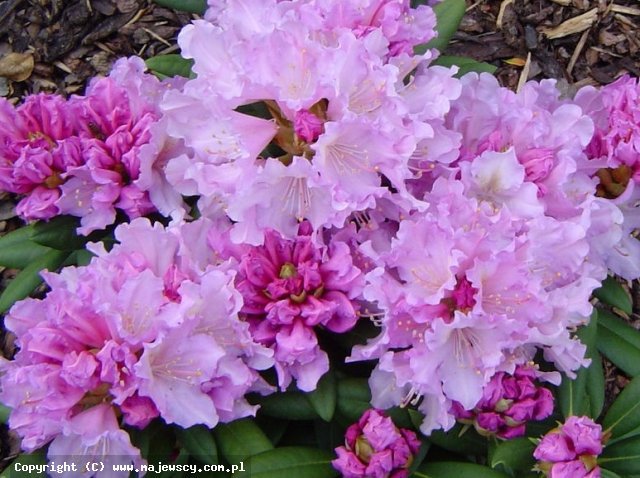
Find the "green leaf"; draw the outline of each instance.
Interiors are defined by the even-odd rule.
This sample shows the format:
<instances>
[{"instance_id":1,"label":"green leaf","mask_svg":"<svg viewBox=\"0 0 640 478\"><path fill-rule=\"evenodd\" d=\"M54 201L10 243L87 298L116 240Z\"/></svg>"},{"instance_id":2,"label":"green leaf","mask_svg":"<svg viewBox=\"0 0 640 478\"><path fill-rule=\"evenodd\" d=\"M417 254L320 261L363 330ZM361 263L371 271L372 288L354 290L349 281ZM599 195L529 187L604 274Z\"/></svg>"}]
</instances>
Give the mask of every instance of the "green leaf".
<instances>
[{"instance_id":1,"label":"green leaf","mask_svg":"<svg viewBox=\"0 0 640 478\"><path fill-rule=\"evenodd\" d=\"M147 59L146 62L147 67L152 71L161 75L164 77L172 77L179 76L189 78L193 77L192 67L194 63L192 59L187 59L178 54L168 54L166 55L160 55Z\"/></svg>"},{"instance_id":2,"label":"green leaf","mask_svg":"<svg viewBox=\"0 0 640 478\"><path fill-rule=\"evenodd\" d=\"M39 473L35 471L27 474L27 472L22 470L19 471L15 469L15 464L18 463L23 466L36 465L47 465L47 460L44 449L39 450L29 454L25 453L18 455L8 467L3 472L0 476L0 478L6 478L23 477L27 476L30 478L44 478L48 475L44 472Z\"/></svg>"},{"instance_id":3,"label":"green leaf","mask_svg":"<svg viewBox=\"0 0 640 478\"><path fill-rule=\"evenodd\" d=\"M522 474L516 472L525 472L531 469L535 463L535 459L532 454L536 446L528 438L524 437L505 441L498 442L496 446L492 447L489 460L490 467L500 469L514 476L519 476Z\"/></svg>"},{"instance_id":4,"label":"green leaf","mask_svg":"<svg viewBox=\"0 0 640 478\"><path fill-rule=\"evenodd\" d=\"M68 251L51 250L32 262L19 273L7 286L0 297L0 313L4 313L16 302L26 297L32 292L43 282L39 272L45 269L52 271L56 270L64 261L69 254Z\"/></svg>"},{"instance_id":5,"label":"green leaf","mask_svg":"<svg viewBox=\"0 0 640 478\"><path fill-rule=\"evenodd\" d=\"M80 223L78 218L71 216L58 216L47 222L41 221L35 224L31 236L32 241L47 247L63 251L69 251L83 248L88 240L87 236L79 236L76 231Z\"/></svg>"},{"instance_id":6,"label":"green leaf","mask_svg":"<svg viewBox=\"0 0 640 478\"><path fill-rule=\"evenodd\" d=\"M306 397L313 408L322 419L329 422L333 417L336 408L337 396L337 386L335 376L330 370L319 381L316 390L310 393L306 394Z\"/></svg>"},{"instance_id":7,"label":"green leaf","mask_svg":"<svg viewBox=\"0 0 640 478\"><path fill-rule=\"evenodd\" d=\"M207 0L155 0L153 1L159 5L173 9L178 11L182 11L191 13L202 14L204 13L207 7Z\"/></svg>"},{"instance_id":8,"label":"green leaf","mask_svg":"<svg viewBox=\"0 0 640 478\"><path fill-rule=\"evenodd\" d=\"M332 466L331 462L336 454L313 448L301 447L283 447L270 450L251 457L248 469L243 473L234 473L240 477L253 478L282 478L286 477L323 478L332 478L340 475Z\"/></svg>"},{"instance_id":9,"label":"green leaf","mask_svg":"<svg viewBox=\"0 0 640 478\"><path fill-rule=\"evenodd\" d=\"M580 416L590 414L593 409L597 409L599 404L604 401L604 379L602 380L601 389L598 389L597 378L596 376L592 385L594 389L594 399L597 403L591 408L591 398L587 392L587 383L589 379L589 369L585 368L581 368L576 374L576 378L572 380L564 377L562 382L558 390L558 396L560 409L564 417L576 415ZM580 328L577 335L587 348L586 356L592 359L592 363L600 359L596 349L596 341L598 329L598 312L594 310L589 324Z\"/></svg>"},{"instance_id":10,"label":"green leaf","mask_svg":"<svg viewBox=\"0 0 640 478\"><path fill-rule=\"evenodd\" d=\"M472 58L457 56L449 56L441 55L430 64L446 67L457 66L459 69L455 76L457 77L461 77L470 72L479 72L477 73L486 72L492 74L496 73L497 67L491 64L484 62L480 62Z\"/></svg>"},{"instance_id":11,"label":"green leaf","mask_svg":"<svg viewBox=\"0 0 640 478\"><path fill-rule=\"evenodd\" d=\"M426 476L436 478L510 478L506 474L490 468L476 464L459 462L428 462L419 467L418 471ZM416 476L420 476L418 473Z\"/></svg>"},{"instance_id":12,"label":"green leaf","mask_svg":"<svg viewBox=\"0 0 640 478\"><path fill-rule=\"evenodd\" d=\"M603 453L598 459L600 466L621 475L626 476L630 474L640 474L640 436L637 436L606 446Z\"/></svg>"},{"instance_id":13,"label":"green leaf","mask_svg":"<svg viewBox=\"0 0 640 478\"><path fill-rule=\"evenodd\" d=\"M6 424L8 421L11 412L11 408L8 407L2 404L0 404L0 423Z\"/></svg>"},{"instance_id":14,"label":"green leaf","mask_svg":"<svg viewBox=\"0 0 640 478\"><path fill-rule=\"evenodd\" d=\"M30 238L33 231L33 226L25 226L17 229L6 234L0 238L0 265L8 268L23 269L31 262L51 250L49 248L33 242Z\"/></svg>"},{"instance_id":15,"label":"green leaf","mask_svg":"<svg viewBox=\"0 0 640 478\"><path fill-rule=\"evenodd\" d=\"M605 469L601 469L601 477L604 478L621 478L619 475L609 470Z\"/></svg>"},{"instance_id":16,"label":"green leaf","mask_svg":"<svg viewBox=\"0 0 640 478\"><path fill-rule=\"evenodd\" d=\"M188 453L204 464L218 464L218 460L216 444L212 434L211 430L204 426L200 425L185 429L177 429L176 434L178 439Z\"/></svg>"},{"instance_id":17,"label":"green leaf","mask_svg":"<svg viewBox=\"0 0 640 478\"><path fill-rule=\"evenodd\" d=\"M602 422L603 429L610 431L614 438L622 436L636 430L640 433L640 375L628 383L609 409Z\"/></svg>"},{"instance_id":18,"label":"green leaf","mask_svg":"<svg viewBox=\"0 0 640 478\"><path fill-rule=\"evenodd\" d=\"M447 432L440 430L433 431L428 438L430 442L446 450L463 455L482 455L486 454L488 446L487 439L478 435L473 427L464 430L464 426L457 424Z\"/></svg>"},{"instance_id":19,"label":"green leaf","mask_svg":"<svg viewBox=\"0 0 640 478\"><path fill-rule=\"evenodd\" d=\"M631 298L619 282L615 280L612 276L608 276L603 282L601 287L593 292L593 295L603 302L611 306L613 306L628 314L632 314L632 303Z\"/></svg>"},{"instance_id":20,"label":"green leaf","mask_svg":"<svg viewBox=\"0 0 640 478\"><path fill-rule=\"evenodd\" d=\"M337 408L340 413L351 422L357 421L367 409L371 408L370 399L371 401L371 393L369 388L367 379L359 378L346 378L338 381L337 396Z\"/></svg>"},{"instance_id":21,"label":"green leaf","mask_svg":"<svg viewBox=\"0 0 640 478\"><path fill-rule=\"evenodd\" d=\"M599 325L597 346L601 353L622 370L629 375L633 377L640 374L640 332L606 310L599 310Z\"/></svg>"},{"instance_id":22,"label":"green leaf","mask_svg":"<svg viewBox=\"0 0 640 478\"><path fill-rule=\"evenodd\" d=\"M215 427L214 434L221 454L230 462L242 461L251 456L273 449L273 445L262 431L252 419L242 419L226 424L220 424Z\"/></svg>"},{"instance_id":23,"label":"green leaf","mask_svg":"<svg viewBox=\"0 0 640 478\"><path fill-rule=\"evenodd\" d=\"M260 414L272 417L293 420L313 420L318 418L318 414L305 394L301 392L280 392L261 398L258 402L260 405Z\"/></svg>"},{"instance_id":24,"label":"green leaf","mask_svg":"<svg viewBox=\"0 0 640 478\"><path fill-rule=\"evenodd\" d=\"M433 7L437 18L436 29L438 33L437 37L433 39L425 45L418 45L415 49L418 54L423 53L428 49L435 48L443 53L451 39L457 30L466 10L466 4L464 0L445 0Z\"/></svg>"}]
</instances>

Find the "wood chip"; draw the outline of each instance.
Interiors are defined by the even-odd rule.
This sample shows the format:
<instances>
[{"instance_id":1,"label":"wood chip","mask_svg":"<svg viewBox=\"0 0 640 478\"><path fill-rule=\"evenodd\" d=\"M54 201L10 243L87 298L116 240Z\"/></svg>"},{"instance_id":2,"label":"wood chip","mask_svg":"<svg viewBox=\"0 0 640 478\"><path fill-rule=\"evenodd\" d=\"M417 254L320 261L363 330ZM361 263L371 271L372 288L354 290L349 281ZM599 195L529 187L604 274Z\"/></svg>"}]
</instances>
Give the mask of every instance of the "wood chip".
<instances>
[{"instance_id":1,"label":"wood chip","mask_svg":"<svg viewBox=\"0 0 640 478\"><path fill-rule=\"evenodd\" d=\"M554 3L564 6L570 6L572 2L572 0L550 0Z\"/></svg>"},{"instance_id":2,"label":"wood chip","mask_svg":"<svg viewBox=\"0 0 640 478\"><path fill-rule=\"evenodd\" d=\"M18 53L12 52L5 55L0 58L0 76L16 82L27 80L32 74L35 64L33 56L31 53Z\"/></svg>"},{"instance_id":3,"label":"wood chip","mask_svg":"<svg viewBox=\"0 0 640 478\"><path fill-rule=\"evenodd\" d=\"M528 52L525 64L522 71L517 85L516 92L519 93L527 82L530 70L531 64L531 52Z\"/></svg>"},{"instance_id":4,"label":"wood chip","mask_svg":"<svg viewBox=\"0 0 640 478\"><path fill-rule=\"evenodd\" d=\"M593 25L597 18L598 10L596 7L584 13L565 21L556 27L550 28L543 28L542 31L548 39L553 39L561 38L576 33L582 32L588 29Z\"/></svg>"},{"instance_id":5,"label":"wood chip","mask_svg":"<svg viewBox=\"0 0 640 478\"><path fill-rule=\"evenodd\" d=\"M610 7L610 11L617 13L631 15L640 15L640 9L632 7L623 6L614 4L613 3Z\"/></svg>"},{"instance_id":6,"label":"wood chip","mask_svg":"<svg viewBox=\"0 0 640 478\"><path fill-rule=\"evenodd\" d=\"M572 55L567 67L567 72L570 76L579 56L583 49L586 43L589 34L589 30L585 30L581 36L579 41Z\"/></svg>"},{"instance_id":7,"label":"wood chip","mask_svg":"<svg viewBox=\"0 0 640 478\"><path fill-rule=\"evenodd\" d=\"M500 30L502 29L502 25L503 19L507 6L513 3L513 0L503 0L500 6L499 11L496 22L496 27L499 31Z\"/></svg>"}]
</instances>

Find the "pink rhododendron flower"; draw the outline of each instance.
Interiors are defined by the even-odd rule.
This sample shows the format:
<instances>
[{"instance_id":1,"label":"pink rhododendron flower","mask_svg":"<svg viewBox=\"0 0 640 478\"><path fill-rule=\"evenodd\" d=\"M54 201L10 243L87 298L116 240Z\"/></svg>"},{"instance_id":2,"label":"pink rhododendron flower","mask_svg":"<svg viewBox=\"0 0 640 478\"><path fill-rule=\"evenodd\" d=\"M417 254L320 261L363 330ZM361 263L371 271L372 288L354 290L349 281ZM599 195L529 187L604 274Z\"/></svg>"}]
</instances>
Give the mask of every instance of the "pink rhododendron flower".
<instances>
[{"instance_id":1,"label":"pink rhododendron flower","mask_svg":"<svg viewBox=\"0 0 640 478\"><path fill-rule=\"evenodd\" d=\"M553 411L553 396L550 390L534 383L536 372L531 366L518 366L512 375L508 375L503 372L497 373L483 389L483 397L476 405L473 410L464 410L457 401L453 403L453 412L457 419L463 423L473 424L480 434L495 435L500 438L509 439L524 435L527 421L546 419Z\"/></svg>"},{"instance_id":2,"label":"pink rhododendron flower","mask_svg":"<svg viewBox=\"0 0 640 478\"><path fill-rule=\"evenodd\" d=\"M272 352L252 339L248 325L237 316L243 305L242 295L234 288L235 274L230 263L213 262L211 251L203 258L200 251L206 251L208 221L167 228L140 218L116 228L117 243L109 253L100 245L93 245L92 250L96 255L87 267L68 267L59 274L46 273L44 277L51 289L44 299L18 302L7 315L6 326L16 334L19 350L13 361L2 361L1 400L12 407L10 424L21 435L24 450L34 450L53 440L54 447L68 449L115 441L125 446L126 433L117 428L114 409L126 424L141 427L157 416L186 428L199 423L213 428L220 420L229 421L255 413L256 407L249 405L243 396L250 391L269 392L269 388L256 371L273 366ZM109 426L78 430L75 424L85 425L98 416L107 421ZM96 408L107 402L111 404L108 411Z\"/></svg>"},{"instance_id":3,"label":"pink rhododendron flower","mask_svg":"<svg viewBox=\"0 0 640 478\"><path fill-rule=\"evenodd\" d=\"M296 378L298 387L302 390L309 391L314 389L318 380L328 369L328 357L319 347L313 327L323 327L333 332L345 332L354 326L358 318L358 306L356 300L360 296L365 280L360 270L352 264L349 248L346 244L337 241L330 243L328 247L318 247L310 234L309 223L301 223L299 235L291 240L284 238L274 231L266 230L264 245L246 248L239 254L240 268L237 286L244 299L244 305L241 311L250 323L253 336L257 341L274 350L280 388L286 388L292 377Z\"/></svg>"},{"instance_id":4,"label":"pink rhododendron flower","mask_svg":"<svg viewBox=\"0 0 640 478\"><path fill-rule=\"evenodd\" d=\"M368 477L387 478L408 478L408 469L420 446L420 442L413 431L396 427L392 420L376 409L369 409L362 416L359 421L348 428L345 434L345 445L335 449L338 458L332 461L333 466L346 478L364 478Z\"/></svg>"},{"instance_id":5,"label":"pink rhododendron flower","mask_svg":"<svg viewBox=\"0 0 640 478\"><path fill-rule=\"evenodd\" d=\"M569 478L577 477L582 478L600 478L600 469L597 465L597 456L601 454L603 449L603 439L601 426L588 417L581 417L571 416L561 425L544 436L534 451L534 457L539 461L538 466L548 477Z\"/></svg>"}]
</instances>

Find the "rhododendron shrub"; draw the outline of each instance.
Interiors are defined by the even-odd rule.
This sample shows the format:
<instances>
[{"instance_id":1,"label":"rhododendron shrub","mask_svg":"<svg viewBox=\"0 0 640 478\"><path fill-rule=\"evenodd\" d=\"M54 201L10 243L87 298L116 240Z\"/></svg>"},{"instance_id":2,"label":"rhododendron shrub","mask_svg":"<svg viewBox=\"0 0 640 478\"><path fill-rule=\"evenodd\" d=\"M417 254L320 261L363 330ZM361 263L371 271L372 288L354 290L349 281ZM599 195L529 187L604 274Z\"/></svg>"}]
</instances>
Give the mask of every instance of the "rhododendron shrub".
<instances>
[{"instance_id":1,"label":"rhododendron shrub","mask_svg":"<svg viewBox=\"0 0 640 478\"><path fill-rule=\"evenodd\" d=\"M632 378L640 374L640 336L608 311L631 315L634 310L625 290L610 272L630 281L640 277L637 237L638 82L626 75L606 87L581 89L574 98L562 97L553 80L526 83L515 93L486 73L460 76L456 67L439 66L439 52L431 47L437 24L465 12L462 0L411 2L406 0L210 0L206 11L179 33L180 65L193 64L190 78L156 79L139 58L120 59L108 77L92 80L83 96L32 95L16 106L0 100L0 189L18 196L17 213L31 224L0 239L0 265L24 269L0 298L7 330L15 336L16 355L0 362L0 400L10 408L9 423L27 453L45 449L50 461L78 457L116 465L120 458L139 468L158 457L171 465L251 462L250 473L331 476L394 478L414 476L528 476L533 468L550 476L600 476L606 468L626 477L639 473L635 456L640 420L633 394L640 391L637 378L605 412L601 352ZM42 269L45 286L28 299ZM128 472L106 470L94 476L128 476Z\"/></svg>"}]
</instances>

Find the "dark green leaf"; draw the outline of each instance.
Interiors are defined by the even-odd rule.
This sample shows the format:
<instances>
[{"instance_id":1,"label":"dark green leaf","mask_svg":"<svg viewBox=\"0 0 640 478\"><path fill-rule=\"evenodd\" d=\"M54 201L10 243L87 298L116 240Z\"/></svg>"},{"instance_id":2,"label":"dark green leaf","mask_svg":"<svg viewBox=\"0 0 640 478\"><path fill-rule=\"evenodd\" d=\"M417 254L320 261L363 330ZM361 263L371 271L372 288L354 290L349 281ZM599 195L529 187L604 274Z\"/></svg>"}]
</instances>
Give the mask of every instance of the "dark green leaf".
<instances>
[{"instance_id":1,"label":"dark green leaf","mask_svg":"<svg viewBox=\"0 0 640 478\"><path fill-rule=\"evenodd\" d=\"M487 439L477 434L473 427L466 429L462 425L458 424L446 432L439 430L432 432L428 438L432 443L446 450L463 455L482 455L486 454L488 446Z\"/></svg>"},{"instance_id":2,"label":"dark green leaf","mask_svg":"<svg viewBox=\"0 0 640 478\"><path fill-rule=\"evenodd\" d=\"M170 8L175 10L199 14L203 14L207 7L207 0L154 0L155 3L162 6Z\"/></svg>"},{"instance_id":3,"label":"dark green leaf","mask_svg":"<svg viewBox=\"0 0 640 478\"><path fill-rule=\"evenodd\" d=\"M178 54L169 54L152 57L146 60L146 65L151 71L159 74L165 77L172 77L179 76L189 78L193 76L192 70L193 60L184 58Z\"/></svg>"},{"instance_id":4,"label":"dark green leaf","mask_svg":"<svg viewBox=\"0 0 640 478\"><path fill-rule=\"evenodd\" d=\"M527 438L523 437L505 441L498 442L491 450L489 461L490 466L499 470L504 471L514 476L520 476L521 472L525 472L531 470L535 463L533 452L536 445Z\"/></svg>"},{"instance_id":5,"label":"dark green leaf","mask_svg":"<svg viewBox=\"0 0 640 478\"><path fill-rule=\"evenodd\" d=\"M185 429L177 429L176 434L178 439L184 448L189 454L203 463L208 464L217 464L218 460L216 444L212 434L211 430L204 426L200 425Z\"/></svg>"},{"instance_id":6,"label":"dark green leaf","mask_svg":"<svg viewBox=\"0 0 640 478\"><path fill-rule=\"evenodd\" d=\"M251 457L248 469L243 473L235 473L238 477L253 478L282 478L286 477L323 478L337 477L339 474L330 463L335 457L334 453L327 452L319 449L303 447L283 447L270 450Z\"/></svg>"},{"instance_id":7,"label":"dark green leaf","mask_svg":"<svg viewBox=\"0 0 640 478\"><path fill-rule=\"evenodd\" d=\"M566 417L576 415L580 416L590 414L591 410L590 398L587 394L588 369L582 368L577 372L575 380L564 377L562 383L558 389L558 396L561 413ZM594 310L589 324L580 328L577 334L580 339L587 347L587 351L586 356L594 361L599 359L595 346L598 328L598 316L596 311ZM598 402L601 400L600 394L604 394L604 381L602 384L602 390L595 390Z\"/></svg>"},{"instance_id":8,"label":"dark green leaf","mask_svg":"<svg viewBox=\"0 0 640 478\"><path fill-rule=\"evenodd\" d=\"M8 407L2 404L0 404L0 423L2 423L6 424L8 421L11 412L11 408Z\"/></svg>"},{"instance_id":9,"label":"dark green leaf","mask_svg":"<svg viewBox=\"0 0 640 478\"><path fill-rule=\"evenodd\" d=\"M49 248L33 242L30 238L33 231L33 226L27 226L15 230L1 237L0 238L0 265L8 268L23 269L34 260L50 250Z\"/></svg>"},{"instance_id":10,"label":"dark green leaf","mask_svg":"<svg viewBox=\"0 0 640 478\"><path fill-rule=\"evenodd\" d=\"M603 282L601 287L593 292L594 296L603 302L611 306L613 306L628 314L632 314L632 305L631 298L619 282L614 279L613 277L609 276Z\"/></svg>"},{"instance_id":11,"label":"dark green leaf","mask_svg":"<svg viewBox=\"0 0 640 478\"><path fill-rule=\"evenodd\" d=\"M601 469L601 477L604 478L621 478L619 475L609 470L605 469Z\"/></svg>"},{"instance_id":12,"label":"dark green leaf","mask_svg":"<svg viewBox=\"0 0 640 478\"><path fill-rule=\"evenodd\" d=\"M69 251L83 248L89 238L77 235L76 230L80 223L78 218L71 216L58 216L47 222L39 222L34 225L30 240L44 246L63 251Z\"/></svg>"},{"instance_id":13,"label":"dark green leaf","mask_svg":"<svg viewBox=\"0 0 640 478\"><path fill-rule=\"evenodd\" d=\"M426 476L430 478L508 478L508 475L484 466L470 463L454 462L427 462L421 466L416 474L417 477Z\"/></svg>"},{"instance_id":14,"label":"dark green leaf","mask_svg":"<svg viewBox=\"0 0 640 478\"><path fill-rule=\"evenodd\" d=\"M45 269L52 271L56 270L64 261L69 254L68 251L51 250L32 262L17 275L7 286L0 297L0 313L4 313L17 301L23 299L36 289L36 287L42 283L40 272Z\"/></svg>"},{"instance_id":15,"label":"dark green leaf","mask_svg":"<svg viewBox=\"0 0 640 478\"><path fill-rule=\"evenodd\" d=\"M319 417L318 413L314 409L312 405L305 394L301 392L283 392L270 395L259 400L261 414L277 418L293 420L313 420Z\"/></svg>"},{"instance_id":16,"label":"dark green leaf","mask_svg":"<svg viewBox=\"0 0 640 478\"><path fill-rule=\"evenodd\" d=\"M640 436L636 436L605 447L603 454L599 457L598 462L602 467L612 471L620 475L626 476L632 474L640 474Z\"/></svg>"},{"instance_id":17,"label":"dark green leaf","mask_svg":"<svg viewBox=\"0 0 640 478\"><path fill-rule=\"evenodd\" d=\"M605 310L599 310L599 325L597 346L601 353L626 373L632 376L640 375L640 332L635 329L617 317Z\"/></svg>"},{"instance_id":18,"label":"dark green leaf","mask_svg":"<svg viewBox=\"0 0 640 478\"><path fill-rule=\"evenodd\" d=\"M329 422L333 417L335 411L337 399L337 386L335 376L330 370L319 381L316 390L306 395L306 397L313 408L322 419Z\"/></svg>"},{"instance_id":19,"label":"dark green leaf","mask_svg":"<svg viewBox=\"0 0 640 478\"><path fill-rule=\"evenodd\" d=\"M589 405L590 411L589 416L595 419L599 417L603 410L605 399L605 378L602 361L600 353L594 350L592 358L592 363L586 371L586 393L589 398Z\"/></svg>"},{"instance_id":20,"label":"dark green leaf","mask_svg":"<svg viewBox=\"0 0 640 478\"><path fill-rule=\"evenodd\" d=\"M442 55L432 62L431 64L446 67L457 66L459 69L455 77L461 77L470 72L479 72L477 73L486 72L492 74L494 74L497 69L497 67L491 64L484 62L480 62L471 58L456 56L448 56Z\"/></svg>"},{"instance_id":21,"label":"dark green leaf","mask_svg":"<svg viewBox=\"0 0 640 478\"><path fill-rule=\"evenodd\" d=\"M15 459L0 476L0 478L15 478L28 476L30 478L44 478L47 476L45 472L38 473L35 471L28 473L25 471L15 469L15 464L18 463L22 466L37 465L47 465L47 460L44 449L39 450L29 454L25 453L18 455Z\"/></svg>"},{"instance_id":22,"label":"dark green leaf","mask_svg":"<svg viewBox=\"0 0 640 478\"><path fill-rule=\"evenodd\" d=\"M371 401L371 393L366 379L356 378L346 378L348 379L339 380L337 393L338 397L337 404L337 408L340 413L351 422L357 421L367 409L371 408L370 399Z\"/></svg>"},{"instance_id":23,"label":"dark green leaf","mask_svg":"<svg viewBox=\"0 0 640 478\"><path fill-rule=\"evenodd\" d=\"M221 454L231 463L242 461L251 456L273 449L273 446L262 430L257 425L252 419L242 419L226 424L220 424L214 428L214 434Z\"/></svg>"},{"instance_id":24,"label":"dark green leaf","mask_svg":"<svg viewBox=\"0 0 640 478\"><path fill-rule=\"evenodd\" d=\"M434 9L437 19L436 29L438 33L438 36L425 45L419 45L415 48L417 53L422 53L428 49L435 48L443 53L451 39L457 30L466 10L466 4L464 0L445 0L435 6Z\"/></svg>"},{"instance_id":25,"label":"dark green leaf","mask_svg":"<svg viewBox=\"0 0 640 478\"><path fill-rule=\"evenodd\" d=\"M609 430L614 438L625 435L632 431L637 430L640 434L640 375L628 383L609 409L603 420L602 425L605 430Z\"/></svg>"}]
</instances>

